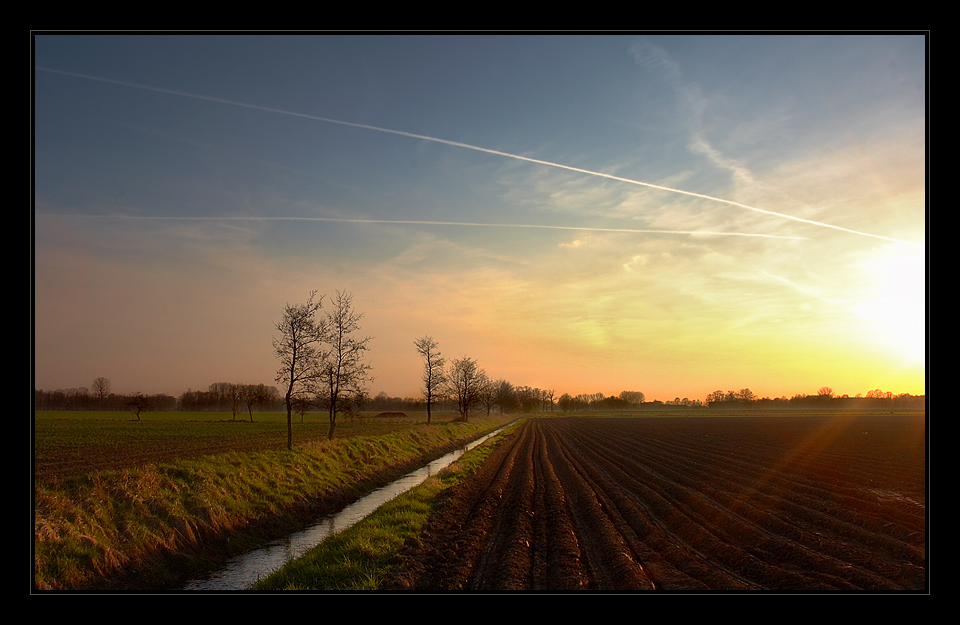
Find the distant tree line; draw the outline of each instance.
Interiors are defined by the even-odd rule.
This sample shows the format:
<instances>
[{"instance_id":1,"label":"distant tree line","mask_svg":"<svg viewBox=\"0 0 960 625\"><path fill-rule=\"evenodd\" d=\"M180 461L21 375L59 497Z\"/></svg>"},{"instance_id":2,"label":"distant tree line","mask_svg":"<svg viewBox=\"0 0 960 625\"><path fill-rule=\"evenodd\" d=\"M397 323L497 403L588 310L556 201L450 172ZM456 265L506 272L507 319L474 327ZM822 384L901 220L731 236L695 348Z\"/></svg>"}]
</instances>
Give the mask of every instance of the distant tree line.
<instances>
[{"instance_id":1,"label":"distant tree line","mask_svg":"<svg viewBox=\"0 0 960 625\"><path fill-rule=\"evenodd\" d=\"M644 393L637 391L623 391L618 395L606 396L602 393L572 395L564 393L555 399L555 391L525 386L516 386L502 378L489 383L484 392L470 404L470 409L495 410L502 414L522 413L531 414L559 411L565 413L596 411L665 410L681 408L783 410L810 409L854 410L921 410L925 408L925 395L896 394L876 389L855 396L835 395L829 391L775 398L757 396L748 389L711 392L704 401L685 398L646 401ZM236 416L245 413L283 411L283 397L275 386L218 382L210 385L207 390L186 390L178 397L162 394L143 396L150 411L231 412ZM92 387L34 391L34 410L132 411L136 394L97 393ZM392 396L380 391L375 397L357 396L352 399L355 411L384 412L421 412L428 408L424 397ZM459 411L455 398L440 394L433 401L434 409L446 412ZM328 407L315 402L308 402L297 410L299 414Z\"/></svg>"},{"instance_id":2,"label":"distant tree line","mask_svg":"<svg viewBox=\"0 0 960 625\"><path fill-rule=\"evenodd\" d=\"M911 395L906 393L895 395L891 392L876 389L855 396L843 395L835 395L833 389L825 386L820 388L816 394L797 394L790 398L783 396L779 398L758 397L749 389L742 389L738 391L726 391L718 390L709 394L706 399L707 407L713 409L741 409L745 408L765 410L795 410L799 409L832 410L921 410L925 408L925 395Z\"/></svg>"},{"instance_id":3,"label":"distant tree line","mask_svg":"<svg viewBox=\"0 0 960 625\"><path fill-rule=\"evenodd\" d=\"M532 414L562 412L647 410L668 407L704 407L703 401L677 398L666 402L657 401L647 402L644 392L623 390L618 396L606 396L602 393L571 395L567 393L557 396L556 390L514 384L504 379L492 379L480 368L476 360L465 356L450 362L447 369L445 359L441 356L438 343L429 336L417 338L414 343L423 360L421 398L388 398L385 393L378 394L371 405L382 411L390 409L396 410L401 404L408 409L426 407L429 415L430 406L459 411L462 419L466 419L471 410L483 410L489 415L494 409L503 414ZM467 388L473 384L472 392Z\"/></svg>"},{"instance_id":4,"label":"distant tree line","mask_svg":"<svg viewBox=\"0 0 960 625\"><path fill-rule=\"evenodd\" d=\"M111 393L101 398L91 393L89 388L85 387L61 389L50 391L40 389L34 389L34 406L35 410L121 411L131 411L130 403L135 399L135 394L128 395ZM178 410L178 398L165 394L158 394L146 396L154 410Z\"/></svg>"},{"instance_id":5,"label":"distant tree line","mask_svg":"<svg viewBox=\"0 0 960 625\"><path fill-rule=\"evenodd\" d=\"M141 410L198 412L202 411L221 412L231 412L236 416L245 412L252 417L252 412L281 410L282 400L276 387L260 384L227 383L221 382L211 384L206 391L188 389L178 397L162 394L145 395L139 392L131 394L119 394L109 391L109 381L100 377L92 386L49 391L34 389L34 410L123 411L134 411L138 406Z\"/></svg>"}]
</instances>

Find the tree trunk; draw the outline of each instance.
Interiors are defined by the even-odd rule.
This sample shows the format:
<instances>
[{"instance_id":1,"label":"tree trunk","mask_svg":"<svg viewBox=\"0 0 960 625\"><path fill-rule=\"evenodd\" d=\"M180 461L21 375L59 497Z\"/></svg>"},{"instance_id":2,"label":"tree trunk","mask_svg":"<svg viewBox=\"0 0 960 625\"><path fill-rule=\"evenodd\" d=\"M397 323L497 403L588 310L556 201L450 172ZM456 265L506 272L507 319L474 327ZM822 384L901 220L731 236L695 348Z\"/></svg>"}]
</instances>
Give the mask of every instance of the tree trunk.
<instances>
[{"instance_id":1,"label":"tree trunk","mask_svg":"<svg viewBox=\"0 0 960 625\"><path fill-rule=\"evenodd\" d=\"M292 410L291 393L289 389L285 397L287 424L287 444L288 450L292 450Z\"/></svg>"},{"instance_id":2,"label":"tree trunk","mask_svg":"<svg viewBox=\"0 0 960 625\"><path fill-rule=\"evenodd\" d=\"M331 385L331 389L329 411L329 423L330 425L328 433L328 440L332 440L334 436L336 422L337 404L336 393L334 392L333 385Z\"/></svg>"}]
</instances>

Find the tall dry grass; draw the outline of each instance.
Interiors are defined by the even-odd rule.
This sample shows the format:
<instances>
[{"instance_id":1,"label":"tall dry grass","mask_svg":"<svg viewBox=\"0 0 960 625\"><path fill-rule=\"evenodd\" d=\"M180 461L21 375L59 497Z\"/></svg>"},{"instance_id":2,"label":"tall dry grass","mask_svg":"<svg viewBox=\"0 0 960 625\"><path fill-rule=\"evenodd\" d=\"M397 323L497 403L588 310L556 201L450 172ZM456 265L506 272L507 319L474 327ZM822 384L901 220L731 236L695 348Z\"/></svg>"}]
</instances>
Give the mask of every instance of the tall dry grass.
<instances>
[{"instance_id":1,"label":"tall dry grass","mask_svg":"<svg viewBox=\"0 0 960 625\"><path fill-rule=\"evenodd\" d=\"M35 589L40 590L115 588L118 583L163 588L207 564L208 560L244 550L271 533L290 530L302 523L306 513L320 514L323 505L344 505L391 476L391 470L432 454L436 450L493 429L500 421L476 419L473 423L450 423L412 428L395 434L312 442L294 450L241 453L236 452L115 471L99 471L80 477L35 484Z\"/></svg>"}]
</instances>

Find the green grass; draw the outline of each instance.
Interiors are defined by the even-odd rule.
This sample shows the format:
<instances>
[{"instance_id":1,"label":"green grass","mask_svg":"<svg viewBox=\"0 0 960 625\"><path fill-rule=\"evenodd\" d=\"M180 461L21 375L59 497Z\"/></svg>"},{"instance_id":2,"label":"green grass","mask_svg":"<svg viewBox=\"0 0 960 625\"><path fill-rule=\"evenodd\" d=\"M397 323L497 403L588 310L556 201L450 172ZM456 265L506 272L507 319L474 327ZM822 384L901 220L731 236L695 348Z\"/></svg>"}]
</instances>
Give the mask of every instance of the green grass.
<instances>
[{"instance_id":1,"label":"green grass","mask_svg":"<svg viewBox=\"0 0 960 625\"><path fill-rule=\"evenodd\" d=\"M396 553L406 540L415 540L422 530L430 511L432 499L448 485L435 475L415 488L386 503L365 519L326 540L321 548L316 548L300 558L289 563L254 586L253 590L375 590L389 571Z\"/></svg>"},{"instance_id":2,"label":"green grass","mask_svg":"<svg viewBox=\"0 0 960 625\"><path fill-rule=\"evenodd\" d=\"M448 443L491 430L503 420L476 419L469 423L412 424L392 433L305 442L292 451L233 452L152 464L133 469L97 471L81 476L35 484L35 589L109 588L120 572L137 570L140 584L160 588L203 564L207 558L242 551L271 533L293 530L304 522L303 514L318 500L347 502L375 487L374 480L399 464L415 460ZM96 434L108 440L124 430L123 425ZM168 555L177 554L177 568L171 569ZM80 445L100 446L96 435L93 443L81 440Z\"/></svg>"},{"instance_id":3,"label":"green grass","mask_svg":"<svg viewBox=\"0 0 960 625\"><path fill-rule=\"evenodd\" d=\"M496 442L517 426L513 426L486 443L469 451L449 467L381 506L370 515L348 528L328 538L299 558L288 563L257 583L251 590L264 591L305 590L342 591L377 590L391 572L398 552L403 545L408 543L416 545L432 510L434 501L441 492L473 474L494 447Z\"/></svg>"},{"instance_id":4,"label":"green grass","mask_svg":"<svg viewBox=\"0 0 960 625\"><path fill-rule=\"evenodd\" d=\"M191 438L241 439L252 434L276 435L278 441L286 442L286 414L278 412L254 413L254 422L250 422L247 412L238 414L235 421L229 412L147 412L139 422L130 413L110 411L97 412L85 411L35 411L33 422L34 441L38 452L63 447L117 445L126 442L138 442L146 440L168 441L172 439ZM376 418L370 415L347 419L339 416L335 438L382 434L418 426L425 423L425 414L413 413L406 417ZM298 414L293 417L294 436L308 439L327 437L329 422L327 413L308 413L302 420ZM435 417L434 423L447 423L455 417L452 413Z\"/></svg>"},{"instance_id":5,"label":"green grass","mask_svg":"<svg viewBox=\"0 0 960 625\"><path fill-rule=\"evenodd\" d=\"M285 413L254 413L254 420L232 420L232 413L192 413L168 412L148 413L144 420L138 422L127 412L35 411L33 421L34 459L42 480L53 466L58 474L75 474L97 469L121 469L151 461L155 462L228 451L282 450L288 445ZM425 423L425 414L412 413L403 417L374 417L367 414L360 418L339 419L334 439L381 435L422 428ZM329 422L326 413L308 413L301 422L299 416L293 416L293 440L295 446L328 439ZM448 412L434 418L433 423L439 427L450 423L456 416Z\"/></svg>"}]
</instances>

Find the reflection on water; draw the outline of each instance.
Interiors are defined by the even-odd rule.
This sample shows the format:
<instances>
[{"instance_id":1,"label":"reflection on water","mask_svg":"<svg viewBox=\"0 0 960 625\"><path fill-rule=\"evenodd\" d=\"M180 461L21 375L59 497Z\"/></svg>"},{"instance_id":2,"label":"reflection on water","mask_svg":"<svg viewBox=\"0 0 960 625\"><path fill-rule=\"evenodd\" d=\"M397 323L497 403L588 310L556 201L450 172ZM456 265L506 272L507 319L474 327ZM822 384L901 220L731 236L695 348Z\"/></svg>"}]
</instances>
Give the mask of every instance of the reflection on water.
<instances>
[{"instance_id":1,"label":"reflection on water","mask_svg":"<svg viewBox=\"0 0 960 625\"><path fill-rule=\"evenodd\" d=\"M380 489L373 492L337 513L326 517L310 527L229 561L224 568L202 579L196 579L187 583L183 590L210 590L217 591L246 589L290 560L296 559L331 535L344 530L373 512L376 508L427 479L449 465L469 450L501 431L502 427L456 451L446 455Z\"/></svg>"}]
</instances>

